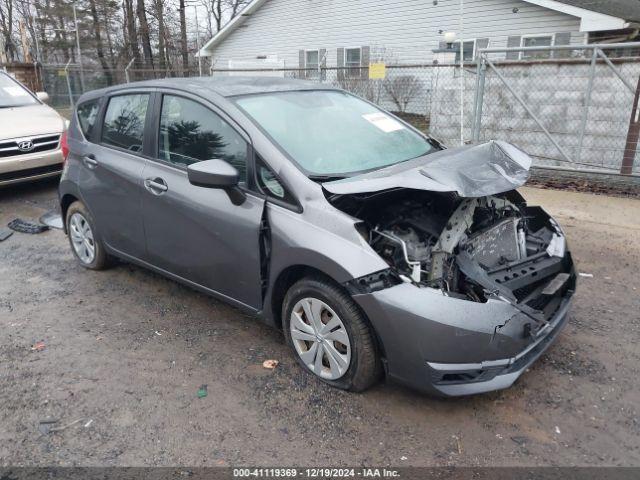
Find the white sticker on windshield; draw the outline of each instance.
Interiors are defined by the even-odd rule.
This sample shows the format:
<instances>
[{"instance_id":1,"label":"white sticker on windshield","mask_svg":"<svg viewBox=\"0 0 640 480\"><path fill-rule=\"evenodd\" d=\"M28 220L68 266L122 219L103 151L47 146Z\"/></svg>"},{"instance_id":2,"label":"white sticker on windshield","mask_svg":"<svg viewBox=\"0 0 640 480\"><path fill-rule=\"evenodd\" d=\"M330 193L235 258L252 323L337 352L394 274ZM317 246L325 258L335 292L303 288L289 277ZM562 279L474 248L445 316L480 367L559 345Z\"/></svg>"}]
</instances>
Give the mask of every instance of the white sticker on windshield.
<instances>
[{"instance_id":1,"label":"white sticker on windshield","mask_svg":"<svg viewBox=\"0 0 640 480\"><path fill-rule=\"evenodd\" d=\"M4 91L11 96L27 96L28 94L25 90L20 87L16 86L11 86L9 87L3 87Z\"/></svg>"},{"instance_id":2,"label":"white sticker on windshield","mask_svg":"<svg viewBox=\"0 0 640 480\"><path fill-rule=\"evenodd\" d=\"M363 118L371 123L381 130L387 133L395 131L404 129L405 127L399 122L385 114L380 112L361 115Z\"/></svg>"}]
</instances>

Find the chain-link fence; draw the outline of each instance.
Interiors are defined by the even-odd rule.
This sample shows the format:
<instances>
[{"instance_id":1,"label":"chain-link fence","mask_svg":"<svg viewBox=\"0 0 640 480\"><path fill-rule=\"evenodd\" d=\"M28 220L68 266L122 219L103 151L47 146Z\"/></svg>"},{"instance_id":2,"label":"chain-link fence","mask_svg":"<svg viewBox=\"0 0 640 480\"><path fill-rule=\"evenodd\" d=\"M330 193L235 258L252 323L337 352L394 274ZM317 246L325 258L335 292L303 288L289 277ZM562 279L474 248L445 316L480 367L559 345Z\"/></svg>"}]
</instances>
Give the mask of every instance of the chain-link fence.
<instances>
[{"instance_id":1,"label":"chain-link fence","mask_svg":"<svg viewBox=\"0 0 640 480\"><path fill-rule=\"evenodd\" d=\"M637 113L638 79L640 72L639 42L626 44L494 49L479 49L476 61L463 64L443 63L404 65L386 65L382 76L368 67L332 68L214 69L207 73L213 76L257 75L304 79L338 87L358 95L390 111L449 146L493 139L504 140L513 143L529 153L537 165L577 169L640 173L640 164L636 150L640 125ZM197 76L199 71L173 72L129 67L121 70L81 69L76 65L42 67L43 83L55 107L62 110L70 108L82 92L124 82L178 76Z\"/></svg>"},{"instance_id":2,"label":"chain-link fence","mask_svg":"<svg viewBox=\"0 0 640 480\"><path fill-rule=\"evenodd\" d=\"M191 68L186 70L176 71L144 68L140 67L134 68L128 67L121 69L105 69L85 66L81 68L78 64L68 64L64 65L43 65L40 70L45 91L49 94L51 106L63 112L70 110L84 92L129 82L172 77L198 76L198 68Z\"/></svg>"},{"instance_id":3,"label":"chain-link fence","mask_svg":"<svg viewBox=\"0 0 640 480\"><path fill-rule=\"evenodd\" d=\"M472 138L476 141L497 138L514 143L534 157L539 165L611 170L625 173L640 172L640 164L636 150L640 125L638 121L637 98L640 88L640 60L638 56L638 43L593 45L565 47L491 49L481 50L477 64L479 74L476 81ZM505 55L535 57L529 62L503 61Z\"/></svg>"}]
</instances>

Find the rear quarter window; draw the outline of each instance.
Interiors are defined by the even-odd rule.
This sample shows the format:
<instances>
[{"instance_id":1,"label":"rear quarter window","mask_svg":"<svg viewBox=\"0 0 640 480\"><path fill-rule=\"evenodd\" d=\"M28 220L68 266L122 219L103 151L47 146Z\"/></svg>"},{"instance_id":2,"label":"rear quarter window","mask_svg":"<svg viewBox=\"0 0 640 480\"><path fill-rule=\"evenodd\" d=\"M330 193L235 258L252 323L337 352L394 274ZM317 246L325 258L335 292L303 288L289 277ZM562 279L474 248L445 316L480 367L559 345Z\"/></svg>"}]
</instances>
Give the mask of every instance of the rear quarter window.
<instances>
[{"instance_id":1,"label":"rear quarter window","mask_svg":"<svg viewBox=\"0 0 640 480\"><path fill-rule=\"evenodd\" d=\"M142 151L144 129L145 121L149 98L149 94L126 94L117 96L111 97L108 104L104 119L104 123L102 131L102 143L110 145L136 153Z\"/></svg>"},{"instance_id":2,"label":"rear quarter window","mask_svg":"<svg viewBox=\"0 0 640 480\"><path fill-rule=\"evenodd\" d=\"M98 99L86 102L78 106L77 111L78 122L81 130L85 138L89 140L91 139L92 133L96 123L99 106Z\"/></svg>"}]
</instances>

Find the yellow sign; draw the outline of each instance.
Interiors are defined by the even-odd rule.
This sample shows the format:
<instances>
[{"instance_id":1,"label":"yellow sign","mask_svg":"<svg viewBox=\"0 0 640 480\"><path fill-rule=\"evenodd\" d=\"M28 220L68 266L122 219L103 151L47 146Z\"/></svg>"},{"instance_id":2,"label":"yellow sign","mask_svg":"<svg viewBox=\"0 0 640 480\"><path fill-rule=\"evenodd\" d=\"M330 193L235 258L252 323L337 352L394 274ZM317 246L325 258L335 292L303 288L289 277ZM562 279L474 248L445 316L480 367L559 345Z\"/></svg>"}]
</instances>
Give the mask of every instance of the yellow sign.
<instances>
[{"instance_id":1,"label":"yellow sign","mask_svg":"<svg viewBox=\"0 0 640 480\"><path fill-rule=\"evenodd\" d=\"M60 77L64 77L68 74L67 73L65 70L61 69L60 69L57 71L57 75Z\"/></svg>"},{"instance_id":2,"label":"yellow sign","mask_svg":"<svg viewBox=\"0 0 640 480\"><path fill-rule=\"evenodd\" d=\"M386 75L386 67L385 63L369 63L369 79L384 79Z\"/></svg>"}]
</instances>

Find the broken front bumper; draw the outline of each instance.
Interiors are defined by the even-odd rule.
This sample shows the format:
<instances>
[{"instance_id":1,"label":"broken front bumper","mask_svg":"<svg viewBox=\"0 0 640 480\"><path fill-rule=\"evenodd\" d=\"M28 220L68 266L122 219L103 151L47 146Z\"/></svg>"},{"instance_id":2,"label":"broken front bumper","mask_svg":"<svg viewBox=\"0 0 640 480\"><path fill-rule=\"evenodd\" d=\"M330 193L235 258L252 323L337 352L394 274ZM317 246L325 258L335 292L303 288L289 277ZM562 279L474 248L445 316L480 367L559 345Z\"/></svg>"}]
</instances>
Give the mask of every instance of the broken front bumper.
<instances>
[{"instance_id":1,"label":"broken front bumper","mask_svg":"<svg viewBox=\"0 0 640 480\"><path fill-rule=\"evenodd\" d=\"M529 316L506 301L490 298L485 304L447 296L435 289L419 287L405 283L370 293L359 294L352 296L367 315L380 338L389 377L415 388L438 395L451 396L475 394L509 387L544 351L553 341L567 320L567 314L575 288L576 276L572 266L569 280L554 311L550 313L545 324L541 327Z\"/></svg>"}]
</instances>

